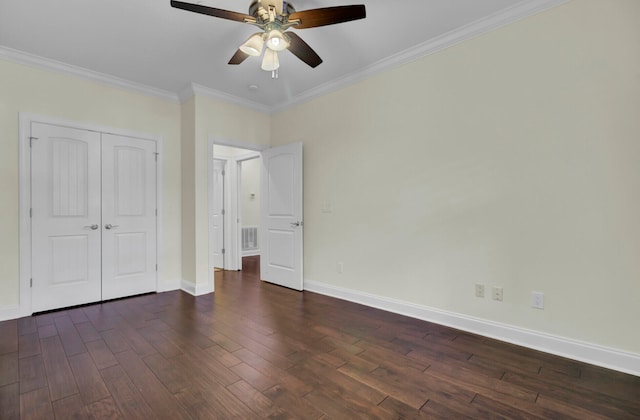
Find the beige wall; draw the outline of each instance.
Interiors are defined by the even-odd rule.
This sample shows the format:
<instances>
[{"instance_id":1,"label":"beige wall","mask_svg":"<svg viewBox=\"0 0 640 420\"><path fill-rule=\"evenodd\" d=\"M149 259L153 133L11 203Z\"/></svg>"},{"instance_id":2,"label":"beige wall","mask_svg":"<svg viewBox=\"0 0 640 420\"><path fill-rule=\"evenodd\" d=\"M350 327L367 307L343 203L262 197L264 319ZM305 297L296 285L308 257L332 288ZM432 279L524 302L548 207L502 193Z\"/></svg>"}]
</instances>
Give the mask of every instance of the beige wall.
<instances>
[{"instance_id":1,"label":"beige wall","mask_svg":"<svg viewBox=\"0 0 640 420\"><path fill-rule=\"evenodd\" d=\"M624 350L640 353L640 335L631 332L640 315L640 136L640 3L636 0L603 1L577 0L273 116L272 126L273 145L304 141L305 279ZM504 302L473 297L475 282L504 287ZM530 293L534 290L545 292L545 310L529 308ZM336 274L336 262L344 263L344 274ZM332 214L320 211L331 206Z\"/></svg>"},{"instance_id":2,"label":"beige wall","mask_svg":"<svg viewBox=\"0 0 640 420\"><path fill-rule=\"evenodd\" d=\"M181 269L180 230L180 103L173 102L131 92L78 78L41 70L0 60L0 144L2 148L0 155L0 263L0 308L18 305L19 279L19 221L18 112L24 112L82 123L128 130L162 137L164 148L162 159L164 167L163 214L162 224L164 237L162 253L164 263L159 287L166 288L179 282Z\"/></svg>"},{"instance_id":3,"label":"beige wall","mask_svg":"<svg viewBox=\"0 0 640 420\"><path fill-rule=\"evenodd\" d=\"M232 105L204 96L196 96L194 100L195 126L195 143L191 145L186 145L188 153L196 154L188 158L183 156L183 164L188 163L190 167L183 167L183 189L193 192L193 199L183 201L183 209L189 216L183 216L183 223L187 217L193 217L192 221L193 225L183 231L183 250L192 249L194 254L193 273L191 267L183 269L183 280L198 285L207 283L209 278L208 255L208 185L207 181L208 173L208 145L209 139L230 144L264 146L269 145L270 123L270 115L250 110L239 106ZM192 182L191 186L184 185Z\"/></svg>"},{"instance_id":4,"label":"beige wall","mask_svg":"<svg viewBox=\"0 0 640 420\"><path fill-rule=\"evenodd\" d=\"M196 254L195 250L196 224L195 220L196 174L195 168L196 160L196 113L195 109L197 100L193 97L182 103L181 114L181 211L182 257L182 279L195 283L196 273Z\"/></svg>"}]
</instances>

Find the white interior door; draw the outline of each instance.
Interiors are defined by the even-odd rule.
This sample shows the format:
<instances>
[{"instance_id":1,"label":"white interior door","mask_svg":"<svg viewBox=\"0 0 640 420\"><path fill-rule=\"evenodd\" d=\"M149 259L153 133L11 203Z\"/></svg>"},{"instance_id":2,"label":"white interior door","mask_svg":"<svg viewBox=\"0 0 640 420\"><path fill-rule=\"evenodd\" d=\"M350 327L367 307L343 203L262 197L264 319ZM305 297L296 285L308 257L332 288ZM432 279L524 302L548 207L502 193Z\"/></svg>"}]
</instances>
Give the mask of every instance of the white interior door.
<instances>
[{"instance_id":1,"label":"white interior door","mask_svg":"<svg viewBox=\"0 0 640 420\"><path fill-rule=\"evenodd\" d=\"M210 222L213 242L211 247L212 251L214 268L225 268L224 259L224 230L225 202L224 198L225 194L224 188L225 184L224 180L225 174L226 160L214 159L212 179L213 185L213 203Z\"/></svg>"},{"instance_id":2,"label":"white interior door","mask_svg":"<svg viewBox=\"0 0 640 420\"><path fill-rule=\"evenodd\" d=\"M104 300L144 293L156 290L157 257L156 252L156 143L152 141L109 134L102 134L102 299Z\"/></svg>"},{"instance_id":3,"label":"white interior door","mask_svg":"<svg viewBox=\"0 0 640 420\"><path fill-rule=\"evenodd\" d=\"M32 275L32 309L35 312L101 300L101 254L100 133L32 122L31 129L32 143L31 153L32 165L32 254L33 258Z\"/></svg>"},{"instance_id":4,"label":"white interior door","mask_svg":"<svg viewBox=\"0 0 640 420\"><path fill-rule=\"evenodd\" d=\"M263 199L261 203L261 237L260 241L261 255L261 278L266 281L294 289L303 290L303 228L302 217L303 213L302 198L303 187L302 172L302 142L269 149L262 152L262 184L261 188Z\"/></svg>"}]
</instances>

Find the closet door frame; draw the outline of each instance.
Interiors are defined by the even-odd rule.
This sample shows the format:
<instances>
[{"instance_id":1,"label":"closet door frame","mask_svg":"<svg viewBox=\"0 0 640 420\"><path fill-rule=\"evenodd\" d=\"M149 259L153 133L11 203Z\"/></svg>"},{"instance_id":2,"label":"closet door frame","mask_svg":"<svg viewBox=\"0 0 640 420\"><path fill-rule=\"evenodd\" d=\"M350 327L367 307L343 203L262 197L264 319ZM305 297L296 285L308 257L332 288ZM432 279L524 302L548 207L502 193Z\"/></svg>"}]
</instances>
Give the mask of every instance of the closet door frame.
<instances>
[{"instance_id":1,"label":"closet door frame","mask_svg":"<svg viewBox=\"0 0 640 420\"><path fill-rule=\"evenodd\" d=\"M157 276L157 292L164 291L161 285L163 262L162 254L163 234L162 222L163 218L163 140L161 136L122 129L91 124L28 113L19 113L19 237L20 241L19 248L20 258L19 305L14 314L16 318L32 315L31 294L32 263L31 222L31 181L30 136L32 123L40 123L63 126L72 128L156 141L158 157L156 168L156 200L158 213L157 217L156 260L158 265Z\"/></svg>"}]
</instances>

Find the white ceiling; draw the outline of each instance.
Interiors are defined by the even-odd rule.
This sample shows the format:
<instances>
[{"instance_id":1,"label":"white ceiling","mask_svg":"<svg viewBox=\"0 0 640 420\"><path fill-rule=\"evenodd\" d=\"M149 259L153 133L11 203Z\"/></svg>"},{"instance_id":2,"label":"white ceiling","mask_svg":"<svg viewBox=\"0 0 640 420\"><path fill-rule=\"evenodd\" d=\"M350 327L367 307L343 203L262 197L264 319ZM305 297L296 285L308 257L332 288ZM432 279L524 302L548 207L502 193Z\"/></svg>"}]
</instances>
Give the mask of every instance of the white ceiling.
<instances>
[{"instance_id":1,"label":"white ceiling","mask_svg":"<svg viewBox=\"0 0 640 420\"><path fill-rule=\"evenodd\" d=\"M281 64L278 80L271 79L271 74L260 69L260 58L251 57L239 66L229 66L227 62L239 46L256 28L246 24L220 19L172 8L167 0L0 0L0 58L9 56L32 55L42 58L89 70L177 95L193 84L219 96L266 110L278 109L351 82L367 75L402 63L558 4L556 0L290 0L298 11L314 8L365 3L367 19L335 25L296 31L325 61L313 70L287 51L279 54ZM208 6L247 13L250 0L207 0L198 2ZM250 90L248 85L258 85L258 90Z\"/></svg>"}]
</instances>

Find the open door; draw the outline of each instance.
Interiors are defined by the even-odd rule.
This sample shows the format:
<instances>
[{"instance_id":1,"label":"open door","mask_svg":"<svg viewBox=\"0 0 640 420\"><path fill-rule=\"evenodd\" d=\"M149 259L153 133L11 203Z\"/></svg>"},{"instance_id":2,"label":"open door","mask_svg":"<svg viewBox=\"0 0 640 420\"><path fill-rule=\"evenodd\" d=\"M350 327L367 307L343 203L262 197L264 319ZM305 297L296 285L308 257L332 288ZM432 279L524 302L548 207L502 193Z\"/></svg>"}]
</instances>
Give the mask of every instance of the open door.
<instances>
[{"instance_id":1,"label":"open door","mask_svg":"<svg viewBox=\"0 0 640 420\"><path fill-rule=\"evenodd\" d=\"M262 174L261 189L263 199L261 203L261 234L260 246L261 250L260 273L262 280L297 290L303 290L303 226L302 217L303 213L302 198L303 185L302 180L302 143L295 143L279 147L268 149L262 152Z\"/></svg>"}]
</instances>

